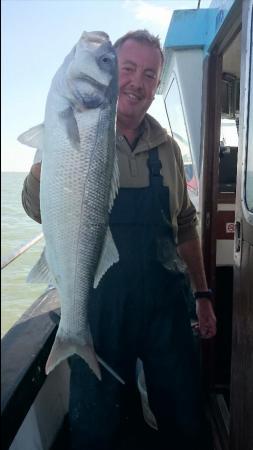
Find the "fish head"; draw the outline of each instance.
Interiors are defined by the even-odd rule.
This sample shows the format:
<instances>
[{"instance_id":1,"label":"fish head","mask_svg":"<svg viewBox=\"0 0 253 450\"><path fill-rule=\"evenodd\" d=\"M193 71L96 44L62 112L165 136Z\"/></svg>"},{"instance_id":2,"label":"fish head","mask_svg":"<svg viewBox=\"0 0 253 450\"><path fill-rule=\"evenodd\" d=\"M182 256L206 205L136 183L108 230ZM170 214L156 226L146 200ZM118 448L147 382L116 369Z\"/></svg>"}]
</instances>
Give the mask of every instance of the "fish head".
<instances>
[{"instance_id":1,"label":"fish head","mask_svg":"<svg viewBox=\"0 0 253 450\"><path fill-rule=\"evenodd\" d=\"M116 53L110 41L109 37L106 33L99 31L93 32L84 32L77 44L72 51L70 60L65 71L65 96L67 94L72 104L77 110L82 111L85 109L101 107L116 100L118 92L118 75L117 58Z\"/></svg>"}]
</instances>

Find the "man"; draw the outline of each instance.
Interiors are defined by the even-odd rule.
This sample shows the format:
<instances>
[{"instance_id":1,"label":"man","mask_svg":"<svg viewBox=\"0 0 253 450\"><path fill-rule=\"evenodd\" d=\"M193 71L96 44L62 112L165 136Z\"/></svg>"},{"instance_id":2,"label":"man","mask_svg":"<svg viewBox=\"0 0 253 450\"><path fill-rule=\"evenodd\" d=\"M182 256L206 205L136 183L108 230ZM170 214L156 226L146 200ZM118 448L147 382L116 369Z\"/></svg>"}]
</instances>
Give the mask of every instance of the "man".
<instances>
[{"instance_id":1,"label":"man","mask_svg":"<svg viewBox=\"0 0 253 450\"><path fill-rule=\"evenodd\" d=\"M199 240L196 229L196 212L188 197L181 154L177 144L155 120L146 113L154 98L160 79L163 61L159 40L144 29L126 34L115 43L119 66L119 98L117 114L117 146L120 174L120 189L110 216L110 226L120 257L120 262L111 267L91 295L89 318L96 351L126 380L128 386L134 385L136 360L139 356L143 363L150 406L156 418L159 429L156 448L177 450L186 449L208 449L201 443L202 411L200 392L200 383L187 305L192 295L181 258L186 264L194 290L199 292L196 307L200 333L203 338L212 338L216 331L216 320L208 292ZM116 448L116 439L122 414L124 388L106 372L102 372L103 382L99 382L79 357L71 357L70 423L73 449L102 450ZM22 195L24 208L31 217L40 222L39 201L40 164L34 164L25 182Z\"/></svg>"}]
</instances>

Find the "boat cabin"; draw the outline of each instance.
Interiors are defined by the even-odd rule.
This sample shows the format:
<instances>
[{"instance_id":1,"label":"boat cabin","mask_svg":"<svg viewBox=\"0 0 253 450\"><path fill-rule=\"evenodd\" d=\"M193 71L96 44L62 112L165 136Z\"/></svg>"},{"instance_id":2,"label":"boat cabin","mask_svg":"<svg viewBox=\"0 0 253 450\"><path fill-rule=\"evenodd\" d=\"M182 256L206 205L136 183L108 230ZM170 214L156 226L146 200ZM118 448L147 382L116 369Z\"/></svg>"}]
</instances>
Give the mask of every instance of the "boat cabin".
<instances>
[{"instance_id":1,"label":"boat cabin","mask_svg":"<svg viewBox=\"0 0 253 450\"><path fill-rule=\"evenodd\" d=\"M184 163L188 192L199 214L200 231L206 271L209 287L215 292L215 307L217 318L217 337L211 342L202 342L202 350L204 375L211 394L210 398L218 430L214 434L219 442L216 447L241 450L253 448L253 403L252 386L253 372L253 307L252 281L253 269L252 249L253 237L253 149L252 129L253 125L252 106L252 56L253 52L252 1L213 0L208 9L174 11L165 41L165 64L159 92L163 97L171 134L180 146Z\"/></svg>"}]
</instances>

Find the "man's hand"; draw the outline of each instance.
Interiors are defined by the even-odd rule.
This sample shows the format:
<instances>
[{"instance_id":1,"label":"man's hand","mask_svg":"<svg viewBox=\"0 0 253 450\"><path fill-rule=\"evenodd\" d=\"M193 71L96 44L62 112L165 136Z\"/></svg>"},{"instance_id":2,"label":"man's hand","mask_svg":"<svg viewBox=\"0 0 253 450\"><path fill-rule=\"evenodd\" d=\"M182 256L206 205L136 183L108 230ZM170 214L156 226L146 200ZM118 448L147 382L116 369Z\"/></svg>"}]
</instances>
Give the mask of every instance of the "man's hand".
<instances>
[{"instance_id":1,"label":"man's hand","mask_svg":"<svg viewBox=\"0 0 253 450\"><path fill-rule=\"evenodd\" d=\"M216 333L216 319L212 304L210 300L208 299L198 299L200 300L196 300L196 311L199 322L198 326L200 334L201 337L205 339L212 338Z\"/></svg>"},{"instance_id":2,"label":"man's hand","mask_svg":"<svg viewBox=\"0 0 253 450\"><path fill-rule=\"evenodd\" d=\"M41 162L37 163L36 163L32 165L31 170L32 175L39 181L40 180L41 166Z\"/></svg>"},{"instance_id":3,"label":"man's hand","mask_svg":"<svg viewBox=\"0 0 253 450\"><path fill-rule=\"evenodd\" d=\"M196 291L207 291L207 285L204 268L203 258L200 243L198 238L185 242L178 247L179 253L187 265L192 283L192 285ZM194 326L194 329L198 329L202 338L210 338L216 335L216 319L212 304L210 299L206 298L196 299L196 311L199 321L198 325Z\"/></svg>"}]
</instances>

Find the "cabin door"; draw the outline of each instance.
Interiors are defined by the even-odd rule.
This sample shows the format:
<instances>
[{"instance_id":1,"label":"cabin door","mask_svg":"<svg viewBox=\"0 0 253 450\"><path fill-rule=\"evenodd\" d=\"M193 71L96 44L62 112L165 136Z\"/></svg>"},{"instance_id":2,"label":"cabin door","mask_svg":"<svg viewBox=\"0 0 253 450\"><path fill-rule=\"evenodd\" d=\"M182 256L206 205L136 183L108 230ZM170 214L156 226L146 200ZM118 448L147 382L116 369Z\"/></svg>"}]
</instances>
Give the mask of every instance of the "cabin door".
<instances>
[{"instance_id":1,"label":"cabin door","mask_svg":"<svg viewBox=\"0 0 253 450\"><path fill-rule=\"evenodd\" d=\"M232 338L231 392L230 399L231 403L230 412L231 417L230 440L230 450L253 450L253 444L253 27L252 23L253 17L253 0L243 0L241 62L241 87L238 159L235 222L234 269L233 329Z\"/></svg>"}]
</instances>

